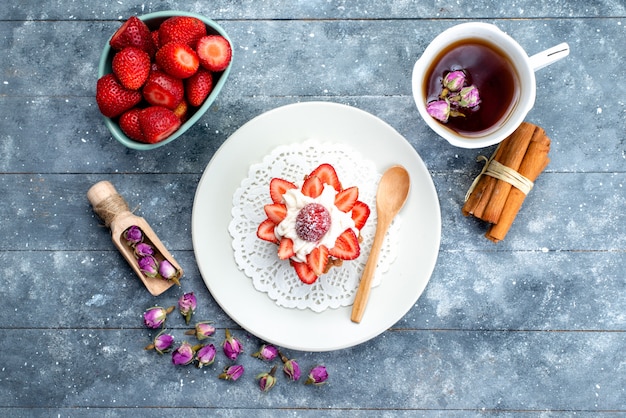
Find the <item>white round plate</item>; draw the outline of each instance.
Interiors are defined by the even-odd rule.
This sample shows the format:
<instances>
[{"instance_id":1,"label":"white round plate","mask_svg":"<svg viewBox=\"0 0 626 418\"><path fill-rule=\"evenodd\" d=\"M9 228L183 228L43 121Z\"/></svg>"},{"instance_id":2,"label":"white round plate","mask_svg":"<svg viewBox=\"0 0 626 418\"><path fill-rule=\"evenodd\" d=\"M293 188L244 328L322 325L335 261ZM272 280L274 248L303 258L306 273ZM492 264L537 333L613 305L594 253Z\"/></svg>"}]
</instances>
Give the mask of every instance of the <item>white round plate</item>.
<instances>
[{"instance_id":1,"label":"white round plate","mask_svg":"<svg viewBox=\"0 0 626 418\"><path fill-rule=\"evenodd\" d=\"M414 148L393 128L378 118L364 111L344 105L324 102L305 102L277 108L254 118L236 131L217 151L207 166L197 187L192 214L192 238L195 255L200 272L209 290L222 309L243 328L264 341L286 348L303 351L327 351L351 347L374 338L400 320L414 305L423 291L434 269L440 245L441 219L438 197L429 172ZM405 206L401 212L402 224L398 257L383 277L381 285L372 290L366 311L360 324L350 321L351 306L317 313L310 310L291 309L280 307L264 293L257 291L248 277L238 268L234 259L228 227L231 220L232 197L242 180L247 177L250 164L259 162L277 146L304 141L311 138L330 142L345 143L375 163L380 173L395 164L401 164L408 170L411 178L411 191Z\"/></svg>"}]
</instances>

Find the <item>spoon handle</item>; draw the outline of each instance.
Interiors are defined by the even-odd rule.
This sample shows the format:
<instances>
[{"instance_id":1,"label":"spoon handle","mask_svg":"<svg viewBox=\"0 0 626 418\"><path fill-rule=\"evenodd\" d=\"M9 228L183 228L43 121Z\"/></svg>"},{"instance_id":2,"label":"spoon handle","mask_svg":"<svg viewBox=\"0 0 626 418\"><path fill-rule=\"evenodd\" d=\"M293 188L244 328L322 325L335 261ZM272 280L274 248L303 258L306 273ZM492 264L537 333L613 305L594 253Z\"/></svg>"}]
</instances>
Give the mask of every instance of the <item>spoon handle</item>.
<instances>
[{"instance_id":1,"label":"spoon handle","mask_svg":"<svg viewBox=\"0 0 626 418\"><path fill-rule=\"evenodd\" d=\"M389 222L379 222L376 230L369 257L364 268L358 289L356 293L351 315L351 320L356 323L360 323L368 301L371 288L371 284L376 268L380 252L385 235L389 225Z\"/></svg>"}]
</instances>

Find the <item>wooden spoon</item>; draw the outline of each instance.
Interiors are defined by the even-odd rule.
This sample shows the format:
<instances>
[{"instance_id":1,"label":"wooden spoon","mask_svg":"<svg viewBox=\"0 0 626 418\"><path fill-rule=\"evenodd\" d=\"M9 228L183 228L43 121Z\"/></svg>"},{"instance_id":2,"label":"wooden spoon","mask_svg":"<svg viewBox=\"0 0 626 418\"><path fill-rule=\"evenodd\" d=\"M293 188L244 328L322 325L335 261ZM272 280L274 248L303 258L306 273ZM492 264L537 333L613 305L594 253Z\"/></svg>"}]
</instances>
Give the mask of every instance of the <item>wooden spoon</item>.
<instances>
[{"instance_id":1,"label":"wooden spoon","mask_svg":"<svg viewBox=\"0 0 626 418\"><path fill-rule=\"evenodd\" d=\"M354 302L351 316L351 320L356 323L360 323L366 307L371 288L371 284L377 264L380 250L387 231L393 219L404 205L408 196L410 187L410 178L406 169L402 166L396 165L388 169L383 175L378 186L376 198L376 205L378 221L370 254L364 269Z\"/></svg>"}]
</instances>

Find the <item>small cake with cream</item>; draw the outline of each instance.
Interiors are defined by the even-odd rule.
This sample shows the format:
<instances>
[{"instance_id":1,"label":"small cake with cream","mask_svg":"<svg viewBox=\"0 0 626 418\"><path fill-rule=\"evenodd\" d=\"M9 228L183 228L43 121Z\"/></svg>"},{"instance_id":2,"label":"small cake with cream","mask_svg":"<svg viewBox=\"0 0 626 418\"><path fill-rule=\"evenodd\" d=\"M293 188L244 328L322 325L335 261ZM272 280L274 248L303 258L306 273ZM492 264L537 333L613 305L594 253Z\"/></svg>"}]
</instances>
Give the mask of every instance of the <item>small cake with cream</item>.
<instances>
[{"instance_id":1,"label":"small cake with cream","mask_svg":"<svg viewBox=\"0 0 626 418\"><path fill-rule=\"evenodd\" d=\"M334 167L325 163L317 167L300 184L279 178L272 178L269 185L271 202L265 205L264 210L267 217L258 227L257 235L260 239L274 243L278 246L278 258L290 262L301 281L307 284L312 284L332 267L341 265L344 260L355 260L360 254L360 233L370 214L370 207L359 199L358 186L343 188Z\"/></svg>"}]
</instances>

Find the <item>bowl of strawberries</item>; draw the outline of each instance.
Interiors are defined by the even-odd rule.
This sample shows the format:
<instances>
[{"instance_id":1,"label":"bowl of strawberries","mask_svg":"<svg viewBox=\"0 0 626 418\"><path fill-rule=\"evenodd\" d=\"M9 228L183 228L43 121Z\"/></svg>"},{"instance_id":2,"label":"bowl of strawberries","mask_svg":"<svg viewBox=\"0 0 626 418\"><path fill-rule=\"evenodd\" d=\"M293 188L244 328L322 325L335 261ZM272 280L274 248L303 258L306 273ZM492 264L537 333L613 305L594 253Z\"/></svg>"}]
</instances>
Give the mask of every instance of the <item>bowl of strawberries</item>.
<instances>
[{"instance_id":1,"label":"bowl of strawberries","mask_svg":"<svg viewBox=\"0 0 626 418\"><path fill-rule=\"evenodd\" d=\"M150 150L174 141L200 119L217 97L228 77L232 63L232 51L231 42L225 31L214 21L198 14L180 11L161 11L139 16L132 16L121 25L106 44L100 58L96 88L96 101L105 123L114 138L129 148L140 150Z\"/></svg>"}]
</instances>

